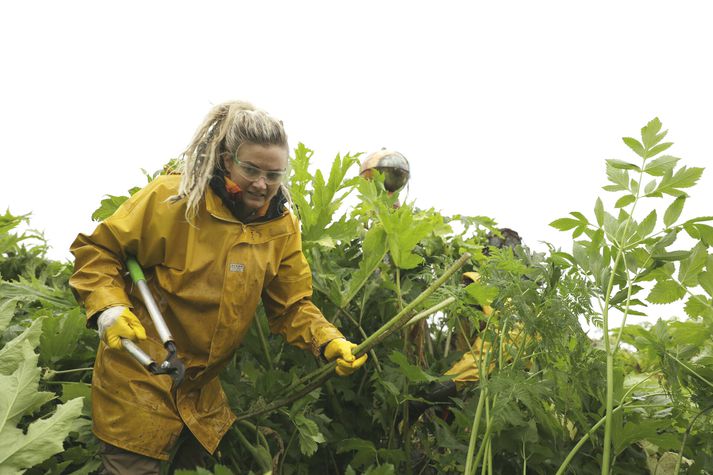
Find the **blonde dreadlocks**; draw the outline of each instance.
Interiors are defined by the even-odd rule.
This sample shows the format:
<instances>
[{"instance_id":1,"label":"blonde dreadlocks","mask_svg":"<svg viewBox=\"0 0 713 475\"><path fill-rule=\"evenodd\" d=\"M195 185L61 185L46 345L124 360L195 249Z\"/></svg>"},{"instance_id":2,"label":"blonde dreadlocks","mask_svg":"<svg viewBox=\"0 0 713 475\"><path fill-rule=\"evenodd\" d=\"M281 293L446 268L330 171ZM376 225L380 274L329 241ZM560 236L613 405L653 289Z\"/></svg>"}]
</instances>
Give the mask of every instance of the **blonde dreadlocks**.
<instances>
[{"instance_id":1,"label":"blonde dreadlocks","mask_svg":"<svg viewBox=\"0 0 713 475\"><path fill-rule=\"evenodd\" d=\"M178 194L170 198L172 202L187 198L186 219L192 223L198 212L198 208L213 174L225 172L221 158L226 154L234 155L242 144L246 142L264 146L275 145L287 148L287 138L282 122L271 116L266 112L255 108L252 104L242 101L231 101L214 106L196 132L192 141L181 155L182 169L182 177ZM289 194L282 184L283 193L289 201Z\"/></svg>"}]
</instances>

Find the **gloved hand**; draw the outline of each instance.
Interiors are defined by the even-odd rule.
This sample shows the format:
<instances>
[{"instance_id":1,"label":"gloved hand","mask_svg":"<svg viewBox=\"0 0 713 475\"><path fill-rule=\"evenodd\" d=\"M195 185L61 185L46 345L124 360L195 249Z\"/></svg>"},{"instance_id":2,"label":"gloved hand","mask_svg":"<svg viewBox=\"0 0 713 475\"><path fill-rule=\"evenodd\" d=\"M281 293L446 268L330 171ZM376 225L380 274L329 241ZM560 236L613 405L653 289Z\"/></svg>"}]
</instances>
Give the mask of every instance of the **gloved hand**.
<instances>
[{"instance_id":1,"label":"gloved hand","mask_svg":"<svg viewBox=\"0 0 713 475\"><path fill-rule=\"evenodd\" d=\"M122 349L121 338L127 338L131 340L146 340L146 333L144 328L136 316L127 307L121 306L115 306L104 310L99 316L97 320L97 324L100 337L111 349Z\"/></svg>"},{"instance_id":2,"label":"gloved hand","mask_svg":"<svg viewBox=\"0 0 713 475\"><path fill-rule=\"evenodd\" d=\"M328 361L332 361L336 359L337 365L335 371L339 376L347 376L353 373L367 361L367 353L356 359L351 350L358 346L344 338L338 338L329 342L325 348L324 355Z\"/></svg>"}]
</instances>

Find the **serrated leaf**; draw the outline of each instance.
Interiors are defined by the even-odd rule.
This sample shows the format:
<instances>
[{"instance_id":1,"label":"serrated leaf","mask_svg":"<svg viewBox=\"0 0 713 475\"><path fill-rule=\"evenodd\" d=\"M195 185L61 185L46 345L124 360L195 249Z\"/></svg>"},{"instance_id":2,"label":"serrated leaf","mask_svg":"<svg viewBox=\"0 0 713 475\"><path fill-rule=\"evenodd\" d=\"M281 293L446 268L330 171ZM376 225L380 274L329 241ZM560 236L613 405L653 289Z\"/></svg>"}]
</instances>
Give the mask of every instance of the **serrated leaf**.
<instances>
[{"instance_id":1,"label":"serrated leaf","mask_svg":"<svg viewBox=\"0 0 713 475\"><path fill-rule=\"evenodd\" d=\"M607 178L615 185L622 187L619 189L628 189L629 179L628 172L625 170L617 169L607 162L606 167Z\"/></svg>"},{"instance_id":2,"label":"serrated leaf","mask_svg":"<svg viewBox=\"0 0 713 475\"><path fill-rule=\"evenodd\" d=\"M639 225L637 232L642 239L647 237L652 232L656 225L657 217L656 210L654 209L647 216Z\"/></svg>"},{"instance_id":3,"label":"serrated leaf","mask_svg":"<svg viewBox=\"0 0 713 475\"><path fill-rule=\"evenodd\" d=\"M83 403L82 399L74 399L66 403L59 405L51 417L34 421L29 426L26 433L15 427L6 425L0 429L0 465L4 470L20 472L25 470L64 450L63 441L78 425Z\"/></svg>"},{"instance_id":4,"label":"serrated leaf","mask_svg":"<svg viewBox=\"0 0 713 475\"><path fill-rule=\"evenodd\" d=\"M347 291L342 296L340 307L345 308L368 280L382 261L387 251L387 243L386 234L381 224L377 223L370 228L366 233L362 243L362 258L359 264L358 270L354 272L347 285Z\"/></svg>"},{"instance_id":5,"label":"serrated leaf","mask_svg":"<svg viewBox=\"0 0 713 475\"><path fill-rule=\"evenodd\" d=\"M78 343L79 337L85 330L86 326L86 319L81 309L77 307L60 316L47 317L44 321L40 343L40 356L44 364L53 363L74 353Z\"/></svg>"},{"instance_id":6,"label":"serrated leaf","mask_svg":"<svg viewBox=\"0 0 713 475\"><path fill-rule=\"evenodd\" d=\"M661 129L662 125L659 119L656 117L650 121L641 129L641 133L642 143L645 148L649 149L657 144L665 136L667 132L665 130L662 134L658 134Z\"/></svg>"},{"instance_id":7,"label":"serrated leaf","mask_svg":"<svg viewBox=\"0 0 713 475\"><path fill-rule=\"evenodd\" d=\"M607 159L606 162L614 168L622 170L630 170L641 171L639 167L632 163L616 159Z\"/></svg>"},{"instance_id":8,"label":"serrated leaf","mask_svg":"<svg viewBox=\"0 0 713 475\"><path fill-rule=\"evenodd\" d=\"M686 292L685 288L680 285L676 282L672 280L663 280L657 282L652 289L647 298L647 301L654 304L668 304L679 300L685 296Z\"/></svg>"},{"instance_id":9,"label":"serrated leaf","mask_svg":"<svg viewBox=\"0 0 713 475\"><path fill-rule=\"evenodd\" d=\"M8 375L13 373L21 362L25 358L24 351L24 347L25 343L29 344L30 348L36 348L39 344L42 331L42 325L44 317L34 319L30 326L19 335L5 345L0 351L0 374L4 375Z\"/></svg>"},{"instance_id":10,"label":"serrated leaf","mask_svg":"<svg viewBox=\"0 0 713 475\"><path fill-rule=\"evenodd\" d=\"M709 314L713 311L710 304L708 299L703 295L694 295L689 297L684 307L685 313L691 318L695 318L703 316Z\"/></svg>"},{"instance_id":11,"label":"serrated leaf","mask_svg":"<svg viewBox=\"0 0 713 475\"><path fill-rule=\"evenodd\" d=\"M618 199L615 204L615 208L621 208L630 204L634 202L636 198L635 197L634 195L628 194L630 195L625 195Z\"/></svg>"},{"instance_id":12,"label":"serrated leaf","mask_svg":"<svg viewBox=\"0 0 713 475\"><path fill-rule=\"evenodd\" d=\"M657 158L648 163L644 168L644 172L652 176L664 176L667 172L671 172L680 158L666 155Z\"/></svg>"},{"instance_id":13,"label":"serrated leaf","mask_svg":"<svg viewBox=\"0 0 713 475\"><path fill-rule=\"evenodd\" d=\"M566 231L572 229L576 227L580 224L578 220L570 218L561 218L551 222L549 225L561 231Z\"/></svg>"},{"instance_id":14,"label":"serrated leaf","mask_svg":"<svg viewBox=\"0 0 713 475\"><path fill-rule=\"evenodd\" d=\"M645 158L650 158L655 156L671 147L674 144L670 142L666 142L668 143L663 143L655 146L647 151L645 155Z\"/></svg>"},{"instance_id":15,"label":"serrated leaf","mask_svg":"<svg viewBox=\"0 0 713 475\"><path fill-rule=\"evenodd\" d=\"M477 283L470 283L465 289L468 295L473 299L475 304L483 306L490 305L498 295L498 291L497 287L492 287Z\"/></svg>"},{"instance_id":16,"label":"serrated leaf","mask_svg":"<svg viewBox=\"0 0 713 475\"><path fill-rule=\"evenodd\" d=\"M645 157L645 153L643 145L637 140L631 137L624 137L623 140L626 145L638 155L643 158Z\"/></svg>"},{"instance_id":17,"label":"serrated leaf","mask_svg":"<svg viewBox=\"0 0 713 475\"><path fill-rule=\"evenodd\" d=\"M598 197L595 203L594 211L596 220L598 225L601 227L603 225L604 215L604 211L603 204L602 200Z\"/></svg>"},{"instance_id":18,"label":"serrated leaf","mask_svg":"<svg viewBox=\"0 0 713 475\"><path fill-rule=\"evenodd\" d=\"M696 230L698 234L698 238L703 241L706 246L713 246L713 227L708 225L702 224L697 223L692 225Z\"/></svg>"},{"instance_id":19,"label":"serrated leaf","mask_svg":"<svg viewBox=\"0 0 713 475\"><path fill-rule=\"evenodd\" d=\"M655 191L657 186L657 181L654 179L647 183L647 184L644 189L644 196L651 196L651 193Z\"/></svg>"},{"instance_id":20,"label":"serrated leaf","mask_svg":"<svg viewBox=\"0 0 713 475\"><path fill-rule=\"evenodd\" d=\"M680 216L684 206L686 198L685 196L678 196L669 206L666 210L663 219L665 227L669 227L677 221Z\"/></svg>"},{"instance_id":21,"label":"serrated leaf","mask_svg":"<svg viewBox=\"0 0 713 475\"><path fill-rule=\"evenodd\" d=\"M709 270L700 273L698 277L699 281L699 285L707 292L709 296L713 297L713 271L709 269Z\"/></svg>"},{"instance_id":22,"label":"serrated leaf","mask_svg":"<svg viewBox=\"0 0 713 475\"><path fill-rule=\"evenodd\" d=\"M400 372L412 383L422 383L435 381L439 379L438 377L430 375L417 366L410 364L404 354L394 350L389 356L390 360L399 367Z\"/></svg>"},{"instance_id":23,"label":"serrated leaf","mask_svg":"<svg viewBox=\"0 0 713 475\"><path fill-rule=\"evenodd\" d=\"M570 214L576 218L580 223L584 224L588 224L588 220L587 219L582 213L577 211L570 212Z\"/></svg>"},{"instance_id":24,"label":"serrated leaf","mask_svg":"<svg viewBox=\"0 0 713 475\"><path fill-rule=\"evenodd\" d=\"M697 167L688 168L684 166L679 169L672 175L668 179L668 175L664 175L664 178L657 189L658 192L669 194L675 196L686 195L679 189L693 187L701 176L704 169Z\"/></svg>"},{"instance_id":25,"label":"serrated leaf","mask_svg":"<svg viewBox=\"0 0 713 475\"><path fill-rule=\"evenodd\" d=\"M694 247L691 253L687 258L682 260L680 266L678 280L680 282L688 287L695 287L698 283L698 275L704 269L708 255L705 245L699 243L699 244Z\"/></svg>"},{"instance_id":26,"label":"serrated leaf","mask_svg":"<svg viewBox=\"0 0 713 475\"><path fill-rule=\"evenodd\" d=\"M316 422L299 413L298 415L293 418L293 422L298 429L299 437L299 444L301 453L306 456L311 456L317 451L318 443L322 443L326 440L320 431Z\"/></svg>"},{"instance_id":27,"label":"serrated leaf","mask_svg":"<svg viewBox=\"0 0 713 475\"><path fill-rule=\"evenodd\" d=\"M6 329L13 317L17 306L18 300L16 299L9 299L0 303L0 335Z\"/></svg>"}]
</instances>

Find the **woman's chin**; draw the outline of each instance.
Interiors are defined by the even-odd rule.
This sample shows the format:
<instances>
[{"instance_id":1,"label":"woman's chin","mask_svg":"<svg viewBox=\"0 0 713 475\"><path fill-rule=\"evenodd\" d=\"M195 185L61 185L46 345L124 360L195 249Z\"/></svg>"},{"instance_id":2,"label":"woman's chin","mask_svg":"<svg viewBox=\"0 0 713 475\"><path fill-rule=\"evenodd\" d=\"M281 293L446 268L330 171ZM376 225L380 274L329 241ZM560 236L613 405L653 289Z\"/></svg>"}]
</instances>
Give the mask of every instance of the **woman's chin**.
<instances>
[{"instance_id":1,"label":"woman's chin","mask_svg":"<svg viewBox=\"0 0 713 475\"><path fill-rule=\"evenodd\" d=\"M243 201L244 207L247 211L251 213L256 211L263 207L265 203L265 198L248 194L243 195Z\"/></svg>"}]
</instances>

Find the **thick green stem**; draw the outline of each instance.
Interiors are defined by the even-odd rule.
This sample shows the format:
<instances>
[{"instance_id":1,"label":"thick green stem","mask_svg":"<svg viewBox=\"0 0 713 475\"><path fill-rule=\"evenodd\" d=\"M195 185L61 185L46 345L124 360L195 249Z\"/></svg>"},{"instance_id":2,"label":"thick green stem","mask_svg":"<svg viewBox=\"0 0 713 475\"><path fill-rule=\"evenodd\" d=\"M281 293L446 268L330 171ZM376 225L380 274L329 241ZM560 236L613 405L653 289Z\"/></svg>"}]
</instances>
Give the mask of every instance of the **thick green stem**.
<instances>
[{"instance_id":1,"label":"thick green stem","mask_svg":"<svg viewBox=\"0 0 713 475\"><path fill-rule=\"evenodd\" d=\"M623 251L619 248L612 270L605 294L605 300L603 310L603 335L606 357L606 366L607 382L604 443L602 458L602 475L609 475L609 470L611 459L612 424L613 404L614 380L614 362L612 350L610 345L608 316L609 312L609 303L617 268L622 256Z\"/></svg>"},{"instance_id":2,"label":"thick green stem","mask_svg":"<svg viewBox=\"0 0 713 475\"><path fill-rule=\"evenodd\" d=\"M698 418L705 413L713 409L713 404L704 409L699 412L688 425L687 429L684 434L679 452L677 459L676 465L673 474L679 474L680 472L683 455L688 436L692 430L693 426Z\"/></svg>"},{"instance_id":3,"label":"thick green stem","mask_svg":"<svg viewBox=\"0 0 713 475\"><path fill-rule=\"evenodd\" d=\"M470 253L466 253L460 258L423 292L387 323L360 344L353 350L353 354L358 357L372 349L386 338L403 327L412 317L410 313L436 290L446 282L448 278L464 265L470 257ZM238 415L237 419L241 420L260 415L272 411L297 400L317 388L334 374L336 361L332 361L305 376L287 389L288 395L281 399L261 408ZM297 389L302 385L304 385L301 389Z\"/></svg>"},{"instance_id":4,"label":"thick green stem","mask_svg":"<svg viewBox=\"0 0 713 475\"><path fill-rule=\"evenodd\" d=\"M582 446L589 438L605 421L607 416L605 415L594 425L590 429L580 440L570 452L560 466L555 475L562 475L571 461ZM638 382L630 388L627 391L622 398L622 402L618 407L612 411L612 413L616 412L625 407L629 407L634 402L623 403L624 400L640 385L649 379L652 376L650 375Z\"/></svg>"},{"instance_id":5,"label":"thick green stem","mask_svg":"<svg viewBox=\"0 0 713 475\"><path fill-rule=\"evenodd\" d=\"M361 325L352 317L350 313L345 310L341 308L337 310L350 321L358 330L362 336L365 340L368 336ZM374 350L370 350L369 353L370 357L374 363L376 371L380 374L383 371L378 358Z\"/></svg>"}]
</instances>

